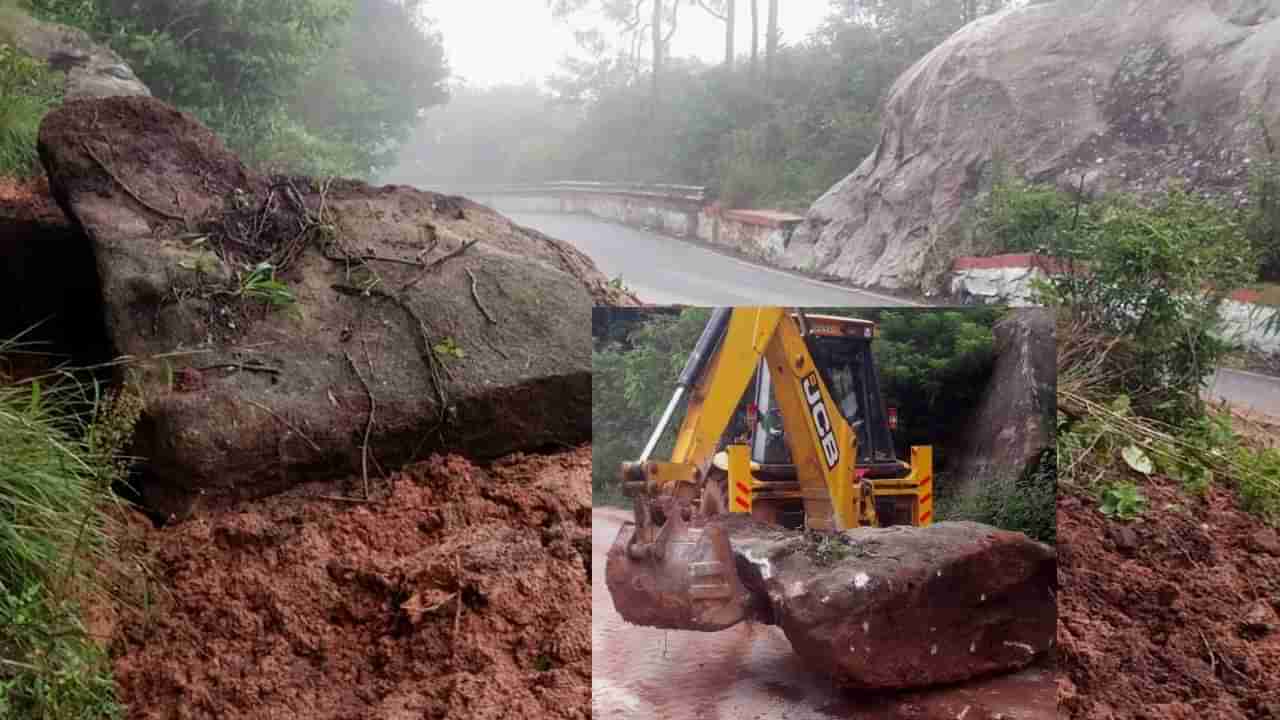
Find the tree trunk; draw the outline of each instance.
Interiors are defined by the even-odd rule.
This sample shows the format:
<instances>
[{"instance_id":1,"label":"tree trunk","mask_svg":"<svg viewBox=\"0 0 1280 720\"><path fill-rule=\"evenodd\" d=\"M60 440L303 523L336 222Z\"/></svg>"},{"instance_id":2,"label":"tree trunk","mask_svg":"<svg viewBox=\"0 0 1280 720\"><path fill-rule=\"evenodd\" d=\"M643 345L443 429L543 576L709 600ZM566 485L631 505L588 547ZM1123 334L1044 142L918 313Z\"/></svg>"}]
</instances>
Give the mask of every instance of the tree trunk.
<instances>
[{"instance_id":1,"label":"tree trunk","mask_svg":"<svg viewBox=\"0 0 1280 720\"><path fill-rule=\"evenodd\" d=\"M758 72L758 54L759 24L758 0L751 0L751 28L752 32L751 51L751 74L753 78L757 76Z\"/></svg>"},{"instance_id":2,"label":"tree trunk","mask_svg":"<svg viewBox=\"0 0 1280 720\"><path fill-rule=\"evenodd\" d=\"M736 4L736 0L727 0L726 11L725 67L731 70L733 66L735 57Z\"/></svg>"},{"instance_id":3,"label":"tree trunk","mask_svg":"<svg viewBox=\"0 0 1280 720\"><path fill-rule=\"evenodd\" d=\"M766 42L765 81L766 92L771 92L775 89L777 53L779 37L778 16L778 0L769 0Z\"/></svg>"},{"instance_id":4,"label":"tree trunk","mask_svg":"<svg viewBox=\"0 0 1280 720\"><path fill-rule=\"evenodd\" d=\"M655 114L659 103L660 95L660 78L663 62L663 48L664 40L662 30L662 20L663 0L653 0L652 33L653 56L652 71L652 107Z\"/></svg>"}]
</instances>

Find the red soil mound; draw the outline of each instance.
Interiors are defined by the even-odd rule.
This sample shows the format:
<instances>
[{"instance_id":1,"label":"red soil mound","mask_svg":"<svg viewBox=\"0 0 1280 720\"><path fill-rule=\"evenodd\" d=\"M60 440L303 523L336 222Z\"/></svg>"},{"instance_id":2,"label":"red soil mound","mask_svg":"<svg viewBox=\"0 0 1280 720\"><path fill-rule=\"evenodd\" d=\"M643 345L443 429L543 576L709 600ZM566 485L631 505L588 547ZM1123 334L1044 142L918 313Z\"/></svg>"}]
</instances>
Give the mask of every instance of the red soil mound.
<instances>
[{"instance_id":1,"label":"red soil mound","mask_svg":"<svg viewBox=\"0 0 1280 720\"><path fill-rule=\"evenodd\" d=\"M589 639L590 447L551 456L515 455L481 467L457 457L433 457L394 476L375 504L352 504L291 495L273 497L147 534L166 592L147 616L127 621L116 648L115 671L132 718L306 718L310 719L489 718L588 718L591 665Z\"/></svg>"},{"instance_id":2,"label":"red soil mound","mask_svg":"<svg viewBox=\"0 0 1280 720\"><path fill-rule=\"evenodd\" d=\"M1060 659L1059 693L1060 711L1067 718L1111 719L1154 718L1177 720L1280 720L1280 544L1275 531L1237 509L1231 493L1214 487L1203 501L1190 499L1174 484L1159 478L1142 488L1151 502L1142 522L1129 524L1110 521L1097 512L1090 501L1062 490L1058 503L1058 550L1061 593L1058 598Z\"/></svg>"}]
</instances>

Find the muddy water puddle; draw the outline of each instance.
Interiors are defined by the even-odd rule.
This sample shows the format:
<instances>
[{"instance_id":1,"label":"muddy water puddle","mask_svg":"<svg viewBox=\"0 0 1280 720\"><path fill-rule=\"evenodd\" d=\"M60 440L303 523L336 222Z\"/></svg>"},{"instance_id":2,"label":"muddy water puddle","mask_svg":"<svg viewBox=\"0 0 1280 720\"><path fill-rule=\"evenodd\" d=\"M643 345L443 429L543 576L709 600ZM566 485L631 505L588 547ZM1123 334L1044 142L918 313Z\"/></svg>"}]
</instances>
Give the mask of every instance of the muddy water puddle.
<instances>
[{"instance_id":1,"label":"muddy water puddle","mask_svg":"<svg viewBox=\"0 0 1280 720\"><path fill-rule=\"evenodd\" d=\"M604 583L606 554L618 530L630 514L618 509L595 509L592 516L593 610L592 639L592 700L594 718L656 718L662 720L785 718L793 720L820 720L828 718L865 718L869 720L992 720L1056 720L1056 691L1053 671L1044 665L1021 672L922 692L866 694L839 690L798 660L782 632L776 627L743 624L719 633L675 632L627 625L615 611Z\"/></svg>"}]
</instances>

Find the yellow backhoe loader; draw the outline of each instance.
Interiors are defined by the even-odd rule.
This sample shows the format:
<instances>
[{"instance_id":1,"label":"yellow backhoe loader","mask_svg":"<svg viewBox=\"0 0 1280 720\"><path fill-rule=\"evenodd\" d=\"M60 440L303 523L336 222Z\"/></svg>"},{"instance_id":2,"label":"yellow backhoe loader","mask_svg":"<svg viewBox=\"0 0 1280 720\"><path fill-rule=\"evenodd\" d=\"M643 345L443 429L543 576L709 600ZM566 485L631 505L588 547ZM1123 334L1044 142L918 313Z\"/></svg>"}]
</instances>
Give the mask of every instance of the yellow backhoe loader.
<instances>
[{"instance_id":1,"label":"yellow backhoe loader","mask_svg":"<svg viewBox=\"0 0 1280 720\"><path fill-rule=\"evenodd\" d=\"M691 528L694 515L710 516L726 510L785 527L841 531L863 525L928 525L932 518L932 447L912 447L910 464L896 459L871 345L876 326L869 321L791 311L775 307L740 307L715 309L682 372L673 395L637 462L623 463L623 492L634 499L635 525L625 527L627 554L632 561L650 563L653 578L673 596L690 596L688 629L720 629L741 614L733 564L726 535L720 528ZM688 405L669 461L649 458L683 399ZM722 443L735 414L746 414L746 429L726 445ZM741 413L744 394L751 400Z\"/></svg>"},{"instance_id":2,"label":"yellow backhoe loader","mask_svg":"<svg viewBox=\"0 0 1280 720\"><path fill-rule=\"evenodd\" d=\"M782 627L798 651L845 681L867 687L901 687L959 680L982 673L1021 667L1053 644L1055 563L1053 549L1014 533L975 523L933 523L932 447L911 447L909 463L896 457L872 348L875 323L767 306L715 309L678 379L677 387L637 461L622 464L623 489L634 503L634 522L624 523L609 552L605 576L615 607L628 622L670 629L716 631L749 619ZM651 457L682 402L685 410L669 460ZM823 541L844 561L829 566L806 555Z\"/></svg>"}]
</instances>

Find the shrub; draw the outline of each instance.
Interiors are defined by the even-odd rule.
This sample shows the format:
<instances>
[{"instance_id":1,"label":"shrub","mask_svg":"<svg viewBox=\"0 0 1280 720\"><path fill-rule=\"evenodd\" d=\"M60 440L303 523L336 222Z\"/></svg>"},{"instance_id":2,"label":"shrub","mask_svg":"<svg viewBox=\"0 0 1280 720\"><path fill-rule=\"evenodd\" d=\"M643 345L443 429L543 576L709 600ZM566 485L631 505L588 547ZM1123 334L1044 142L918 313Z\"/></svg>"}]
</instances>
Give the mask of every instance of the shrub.
<instances>
[{"instance_id":1,"label":"shrub","mask_svg":"<svg viewBox=\"0 0 1280 720\"><path fill-rule=\"evenodd\" d=\"M51 70L42 62L11 46L0 41L0 176L28 177L42 172L37 153L37 139L40 123L44 116L61 98L62 74Z\"/></svg>"}]
</instances>

